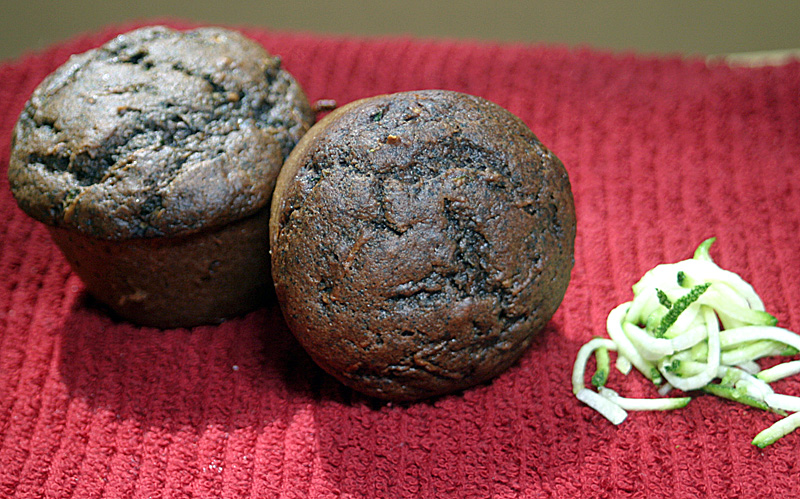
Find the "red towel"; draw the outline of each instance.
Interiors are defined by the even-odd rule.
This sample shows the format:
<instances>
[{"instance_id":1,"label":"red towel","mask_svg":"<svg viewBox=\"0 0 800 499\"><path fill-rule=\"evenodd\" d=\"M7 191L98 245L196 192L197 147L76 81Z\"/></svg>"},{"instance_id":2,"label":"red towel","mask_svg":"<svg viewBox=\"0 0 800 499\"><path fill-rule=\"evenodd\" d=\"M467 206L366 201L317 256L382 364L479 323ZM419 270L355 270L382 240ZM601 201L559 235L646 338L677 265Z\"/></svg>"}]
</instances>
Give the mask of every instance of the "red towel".
<instances>
[{"instance_id":1,"label":"red towel","mask_svg":"<svg viewBox=\"0 0 800 499\"><path fill-rule=\"evenodd\" d=\"M575 270L561 309L519 362L489 384L435 400L403 405L379 403L345 389L315 366L288 333L275 304L219 326L161 331L114 322L97 309L42 227L16 208L6 178L11 128L34 86L72 54L97 46L130 25L79 38L0 66L0 497L104 498L387 497L443 498L580 497L798 497L800 431L761 451L749 444L754 435L779 417L709 396L699 396L682 411L632 414L617 428L573 397L569 379L578 347L594 335L603 335L607 311L631 297L630 285L655 264L688 258L701 240L715 235L714 259L751 282L782 326L800 331L800 63L761 69L736 69L695 60L533 46L390 39L351 39L245 30L271 52L279 55L312 99L333 99L341 103L380 93L427 88L453 89L486 97L520 116L565 163L572 181L578 218ZM614 371L610 384L630 396L656 396L655 389L635 373L625 377ZM774 385L781 392L800 396L798 380L785 380Z\"/></svg>"}]
</instances>

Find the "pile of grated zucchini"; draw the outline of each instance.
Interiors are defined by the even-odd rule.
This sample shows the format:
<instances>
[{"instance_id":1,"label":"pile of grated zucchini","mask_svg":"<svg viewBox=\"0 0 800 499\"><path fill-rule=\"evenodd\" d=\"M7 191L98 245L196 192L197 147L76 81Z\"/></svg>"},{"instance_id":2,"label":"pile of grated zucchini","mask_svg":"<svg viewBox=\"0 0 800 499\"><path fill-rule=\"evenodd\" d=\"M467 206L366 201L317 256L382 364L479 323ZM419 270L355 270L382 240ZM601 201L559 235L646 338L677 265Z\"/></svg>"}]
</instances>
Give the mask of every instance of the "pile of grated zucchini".
<instances>
[{"instance_id":1,"label":"pile of grated zucchini","mask_svg":"<svg viewBox=\"0 0 800 499\"><path fill-rule=\"evenodd\" d=\"M573 391L578 399L596 410L615 424L621 424L631 410L667 410L681 408L688 404L692 397L640 399L624 397L606 386L610 365L609 351L617 351L616 368L627 375L633 366L656 385L662 398L674 388L686 393L698 390L784 416L755 437L752 443L762 449L800 427L800 397L775 393L769 383L800 373L800 360L784 362L763 371L756 360L772 356L792 356L800 352L800 335L776 326L777 319L765 311L763 303L752 287L737 274L720 268L711 258L709 250L716 238L709 238L698 247L693 258L676 263L659 265L648 272L633 287L634 299L615 308L608 314L607 331L610 339L593 338L579 350L572 374ZM597 367L590 381L597 391L586 387L584 380L588 360L594 353Z\"/></svg>"}]
</instances>

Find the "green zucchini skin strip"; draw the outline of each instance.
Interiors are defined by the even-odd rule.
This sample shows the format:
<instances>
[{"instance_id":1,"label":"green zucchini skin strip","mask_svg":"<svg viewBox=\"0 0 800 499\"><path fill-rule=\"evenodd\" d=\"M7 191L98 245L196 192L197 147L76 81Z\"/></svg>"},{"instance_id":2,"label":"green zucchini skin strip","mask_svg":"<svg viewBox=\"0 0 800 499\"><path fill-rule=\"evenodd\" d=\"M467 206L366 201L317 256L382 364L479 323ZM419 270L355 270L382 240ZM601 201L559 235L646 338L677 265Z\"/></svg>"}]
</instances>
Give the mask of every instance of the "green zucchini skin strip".
<instances>
[{"instance_id":1,"label":"green zucchini skin strip","mask_svg":"<svg viewBox=\"0 0 800 499\"><path fill-rule=\"evenodd\" d=\"M693 303L698 300L703 293L711 286L711 283L705 283L693 287L691 291L679 299L670 307L668 312L661 320L655 333L656 338L663 338L667 329L674 324L678 317Z\"/></svg>"},{"instance_id":2,"label":"green zucchini skin strip","mask_svg":"<svg viewBox=\"0 0 800 499\"><path fill-rule=\"evenodd\" d=\"M713 260L710 254L710 248L716 240L716 237L712 237L705 240L698 246L693 255L693 259L697 260L713 262Z\"/></svg>"},{"instance_id":3,"label":"green zucchini skin strip","mask_svg":"<svg viewBox=\"0 0 800 499\"><path fill-rule=\"evenodd\" d=\"M597 388L604 387L607 381L610 369L610 359L607 347L601 347L594 351L597 365L596 371L591 380L593 385Z\"/></svg>"},{"instance_id":4,"label":"green zucchini skin strip","mask_svg":"<svg viewBox=\"0 0 800 499\"><path fill-rule=\"evenodd\" d=\"M710 383L702 388L704 392L709 393L718 397L723 398L756 408L769 412L771 409L767 404L745 394L740 392L734 388L717 384Z\"/></svg>"},{"instance_id":5,"label":"green zucchini skin strip","mask_svg":"<svg viewBox=\"0 0 800 499\"><path fill-rule=\"evenodd\" d=\"M800 427L800 412L796 412L791 415L779 420L771 426L761 432L753 439L752 444L762 449L774 443L781 438L787 435Z\"/></svg>"}]
</instances>

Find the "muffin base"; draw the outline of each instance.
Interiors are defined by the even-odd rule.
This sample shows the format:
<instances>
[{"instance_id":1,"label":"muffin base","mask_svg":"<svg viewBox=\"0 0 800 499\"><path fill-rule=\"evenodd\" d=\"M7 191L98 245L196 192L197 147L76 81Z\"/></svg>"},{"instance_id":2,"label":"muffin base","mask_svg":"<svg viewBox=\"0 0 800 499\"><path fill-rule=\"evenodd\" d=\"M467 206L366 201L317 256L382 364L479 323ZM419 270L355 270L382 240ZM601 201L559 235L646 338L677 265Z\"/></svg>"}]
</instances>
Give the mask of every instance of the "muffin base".
<instances>
[{"instance_id":1,"label":"muffin base","mask_svg":"<svg viewBox=\"0 0 800 499\"><path fill-rule=\"evenodd\" d=\"M121 318L136 324L161 328L190 327L205 324L214 324L262 306L271 287L268 235L269 208L265 208L253 215L217 229L180 237L116 240L103 240L89 237L71 230L49 227L51 236L91 294Z\"/></svg>"}]
</instances>

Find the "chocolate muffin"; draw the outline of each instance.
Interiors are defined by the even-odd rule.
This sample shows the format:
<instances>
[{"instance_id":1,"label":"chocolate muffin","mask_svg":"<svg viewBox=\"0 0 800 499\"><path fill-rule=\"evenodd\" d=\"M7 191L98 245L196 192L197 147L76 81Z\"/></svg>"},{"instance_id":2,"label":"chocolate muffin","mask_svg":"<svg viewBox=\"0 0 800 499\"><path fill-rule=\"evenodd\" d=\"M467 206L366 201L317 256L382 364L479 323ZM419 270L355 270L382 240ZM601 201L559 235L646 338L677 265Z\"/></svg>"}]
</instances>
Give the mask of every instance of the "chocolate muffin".
<instances>
[{"instance_id":1,"label":"chocolate muffin","mask_svg":"<svg viewBox=\"0 0 800 499\"><path fill-rule=\"evenodd\" d=\"M574 260L575 212L566 169L522 121L501 107L479 97L449 91L429 90L373 97L348 104L325 117L304 136L283 167L273 196L270 229L273 279L285 319L300 343L323 369L356 390L378 398L403 401L444 394L489 380L510 366L553 315L565 294Z\"/></svg>"},{"instance_id":2,"label":"chocolate muffin","mask_svg":"<svg viewBox=\"0 0 800 499\"><path fill-rule=\"evenodd\" d=\"M148 27L121 35L105 45L72 58L43 81L33 93L14 129L8 175L14 196L25 213L46 224L72 266L92 294L125 319L150 326L174 327L216 322L258 307L270 286L268 244L269 202L282 162L314 121L312 111L299 85L262 46L236 32L218 28L204 28L183 32L161 27Z\"/></svg>"}]
</instances>

